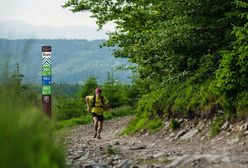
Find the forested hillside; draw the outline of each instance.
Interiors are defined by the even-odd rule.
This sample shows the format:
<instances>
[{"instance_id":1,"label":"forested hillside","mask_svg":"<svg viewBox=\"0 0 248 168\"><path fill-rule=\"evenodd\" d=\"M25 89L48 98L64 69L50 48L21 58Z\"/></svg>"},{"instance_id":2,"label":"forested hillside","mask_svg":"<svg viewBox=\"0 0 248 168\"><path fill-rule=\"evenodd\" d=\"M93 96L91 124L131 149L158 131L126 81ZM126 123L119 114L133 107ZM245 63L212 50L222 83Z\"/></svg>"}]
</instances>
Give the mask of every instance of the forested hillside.
<instances>
[{"instance_id":1,"label":"forested hillside","mask_svg":"<svg viewBox=\"0 0 248 168\"><path fill-rule=\"evenodd\" d=\"M33 39L27 40L14 40L0 39L0 60L1 58L0 67L1 67L0 72L6 69L6 65L9 64L8 68L11 73L16 67L16 63L19 63L20 71L22 73L25 75L23 80L27 83L32 83L41 84L41 45L52 45L52 76L52 81L58 83L81 83L87 79L88 77L95 76L99 82L105 81L107 77L107 72L113 72L115 77L122 82L127 82L129 81L128 77L131 73L127 71L116 71L117 68L122 65L126 65L127 61L124 59L115 59L112 55L111 49L105 48L100 48L100 44L104 42L104 40L96 40L92 41L82 40L37 40Z\"/></svg>"},{"instance_id":2,"label":"forested hillside","mask_svg":"<svg viewBox=\"0 0 248 168\"><path fill-rule=\"evenodd\" d=\"M247 116L248 112L248 46L248 22L247 24L248 15L247 11L248 3L243 0L181 0L177 1L171 0L160 1L156 0L146 1L142 0L132 1L120 0L116 1L100 0L87 0L83 1L75 0L69 0L64 6L75 12L88 11L92 12L100 28L109 21L114 21L117 25L117 30L109 35L109 40L104 44L107 46L118 46L118 50L113 54L117 57L128 58L130 62L137 64L137 75L136 80L143 94L142 98L138 101L137 111L139 118L133 124L140 129L151 119L167 117L213 117L218 113L219 120L215 120L221 122L233 118L238 118L242 119Z\"/></svg>"}]
</instances>

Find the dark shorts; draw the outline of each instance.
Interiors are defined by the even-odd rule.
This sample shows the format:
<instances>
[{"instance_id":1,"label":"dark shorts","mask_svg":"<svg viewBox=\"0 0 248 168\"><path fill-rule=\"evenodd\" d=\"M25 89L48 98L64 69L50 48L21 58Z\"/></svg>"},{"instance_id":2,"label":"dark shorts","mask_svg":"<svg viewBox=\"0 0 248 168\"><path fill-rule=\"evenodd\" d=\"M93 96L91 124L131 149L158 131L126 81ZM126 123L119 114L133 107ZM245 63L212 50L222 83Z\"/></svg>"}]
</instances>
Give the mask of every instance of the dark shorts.
<instances>
[{"instance_id":1,"label":"dark shorts","mask_svg":"<svg viewBox=\"0 0 248 168\"><path fill-rule=\"evenodd\" d=\"M96 113L92 113L92 117L97 117L98 121L103 122L104 118L103 115L97 115Z\"/></svg>"}]
</instances>

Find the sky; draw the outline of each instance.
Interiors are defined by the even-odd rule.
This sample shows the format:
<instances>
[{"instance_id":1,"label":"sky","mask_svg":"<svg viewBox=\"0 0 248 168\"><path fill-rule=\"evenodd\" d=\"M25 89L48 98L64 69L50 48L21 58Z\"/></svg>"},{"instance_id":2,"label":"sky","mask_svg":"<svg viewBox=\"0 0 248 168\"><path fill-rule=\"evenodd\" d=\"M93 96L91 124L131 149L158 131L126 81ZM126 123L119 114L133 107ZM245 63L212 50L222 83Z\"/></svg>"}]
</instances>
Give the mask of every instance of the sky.
<instances>
[{"instance_id":1,"label":"sky","mask_svg":"<svg viewBox=\"0 0 248 168\"><path fill-rule=\"evenodd\" d=\"M68 8L64 8L60 7L68 0L0 0L0 21L24 21L36 26L65 26L80 25L94 27L98 27L95 23L96 19L90 18L90 13L86 12L75 13L71 12ZM110 23L103 28L109 31L114 30L114 23Z\"/></svg>"}]
</instances>

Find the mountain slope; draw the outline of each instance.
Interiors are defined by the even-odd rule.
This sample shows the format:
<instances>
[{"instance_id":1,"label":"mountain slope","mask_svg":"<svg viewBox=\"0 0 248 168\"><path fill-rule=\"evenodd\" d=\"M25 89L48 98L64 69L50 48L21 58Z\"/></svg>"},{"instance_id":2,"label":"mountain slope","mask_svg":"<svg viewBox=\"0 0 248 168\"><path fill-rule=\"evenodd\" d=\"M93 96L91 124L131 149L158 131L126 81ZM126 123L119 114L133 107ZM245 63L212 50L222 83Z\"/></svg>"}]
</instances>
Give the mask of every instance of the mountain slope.
<instances>
[{"instance_id":1,"label":"mountain slope","mask_svg":"<svg viewBox=\"0 0 248 168\"><path fill-rule=\"evenodd\" d=\"M52 45L52 62L53 66L52 71L52 81L57 83L61 82L72 83L81 83L87 78L91 76L95 76L99 82L103 82L107 77L107 73L115 69L119 66L123 64L127 64L127 61L123 59L117 59L112 56L112 51L108 48L100 48L99 44L105 41L103 40L96 40L92 41L82 40L32 40L34 39L26 40L12 40L0 39L0 54L1 64L0 62L1 69L0 71L3 71L6 63L8 61L10 73L15 69L17 63L19 63L21 72L25 75L25 82L37 83L41 83L41 46L46 45ZM114 76L119 80L123 82L129 82L128 76L131 72L114 72Z\"/></svg>"},{"instance_id":2,"label":"mountain slope","mask_svg":"<svg viewBox=\"0 0 248 168\"><path fill-rule=\"evenodd\" d=\"M83 26L60 26L56 27L48 26L33 26L33 25L26 22L20 21L4 21L0 22L0 38L15 39L27 39L31 38L36 39L85 39L89 40L100 39L106 39L107 37L106 33L107 31L105 30L97 31L97 28L93 27Z\"/></svg>"}]
</instances>

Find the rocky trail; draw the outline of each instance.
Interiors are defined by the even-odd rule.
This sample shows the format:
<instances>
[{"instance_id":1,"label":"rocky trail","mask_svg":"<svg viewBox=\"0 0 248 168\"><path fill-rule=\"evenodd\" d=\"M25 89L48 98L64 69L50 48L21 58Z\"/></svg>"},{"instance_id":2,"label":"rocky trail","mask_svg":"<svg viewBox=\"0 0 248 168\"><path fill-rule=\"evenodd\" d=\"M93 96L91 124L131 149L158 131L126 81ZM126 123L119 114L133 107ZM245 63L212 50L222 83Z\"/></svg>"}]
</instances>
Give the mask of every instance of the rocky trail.
<instances>
[{"instance_id":1,"label":"rocky trail","mask_svg":"<svg viewBox=\"0 0 248 168\"><path fill-rule=\"evenodd\" d=\"M99 168L116 167L116 168L143 167L149 168L156 167L161 167L170 168L174 167L189 168L200 168L211 167L215 168L219 167L232 168L248 168L248 122L243 122L233 125L227 122L222 127L222 132L213 138L210 138L209 134L211 126L211 124L208 120L196 121L180 120L181 124L181 128L176 131L171 131L169 128L169 122L165 120L164 126L161 130L151 135L144 130L134 135L128 136L119 136L119 134L132 118L133 117L122 117L110 121L106 121L104 124L101 140L93 138L93 124L76 127L68 132L65 139L66 147L66 163L67 167L78 168L84 167L87 168L91 168L95 167Z\"/></svg>"}]
</instances>

